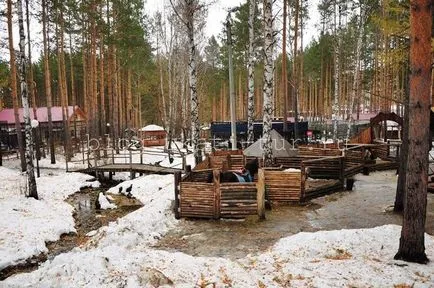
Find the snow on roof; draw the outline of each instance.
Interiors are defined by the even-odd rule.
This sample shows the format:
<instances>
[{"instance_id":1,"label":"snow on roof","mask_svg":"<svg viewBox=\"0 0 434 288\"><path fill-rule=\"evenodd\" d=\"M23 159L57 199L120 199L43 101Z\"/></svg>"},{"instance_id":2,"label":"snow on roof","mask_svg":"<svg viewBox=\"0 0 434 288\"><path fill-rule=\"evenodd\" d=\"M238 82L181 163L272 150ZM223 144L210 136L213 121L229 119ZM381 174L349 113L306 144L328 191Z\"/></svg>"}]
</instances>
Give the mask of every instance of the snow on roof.
<instances>
[{"instance_id":1,"label":"snow on roof","mask_svg":"<svg viewBox=\"0 0 434 288\"><path fill-rule=\"evenodd\" d=\"M162 127L154 124L149 124L151 125L148 125L140 129L142 131L148 132L153 131L162 131L166 130Z\"/></svg>"},{"instance_id":2,"label":"snow on roof","mask_svg":"<svg viewBox=\"0 0 434 288\"><path fill-rule=\"evenodd\" d=\"M15 122L14 109L8 108L9 109L4 109L0 111L0 122L7 122L7 124L14 124ZM52 122L58 122L63 121L62 116L62 106L51 106ZM36 111L37 118L40 123L44 122L48 122L48 116L47 107L38 107ZM81 108L77 106L68 106L68 113L70 117ZM19 108L18 112L20 121L22 123L24 122L23 117L23 108ZM35 119L32 107L30 109L30 118ZM77 120L81 120L79 117ZM80 115L83 116L85 115Z\"/></svg>"}]
</instances>

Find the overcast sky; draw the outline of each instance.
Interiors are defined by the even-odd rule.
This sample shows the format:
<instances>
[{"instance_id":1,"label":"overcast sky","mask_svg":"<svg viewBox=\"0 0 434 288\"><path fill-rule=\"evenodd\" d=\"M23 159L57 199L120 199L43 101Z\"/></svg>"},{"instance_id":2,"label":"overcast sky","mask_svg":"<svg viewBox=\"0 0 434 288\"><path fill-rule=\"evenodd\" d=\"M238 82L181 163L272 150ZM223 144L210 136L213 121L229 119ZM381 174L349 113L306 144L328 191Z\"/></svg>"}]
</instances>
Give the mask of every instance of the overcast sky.
<instances>
[{"instance_id":1,"label":"overcast sky","mask_svg":"<svg viewBox=\"0 0 434 288\"><path fill-rule=\"evenodd\" d=\"M223 22L227 13L227 9L237 6L242 3L244 3L248 0L215 0L213 4L209 6L209 11L205 31L207 37L213 35L217 36L223 29ZM310 19L306 24L304 30L304 47L314 38L312 37L317 37L317 30L316 25L319 21L319 15L317 7L319 0L309 0L309 6L308 10ZM41 50L41 25L34 17L31 21L33 31L32 48L33 58L35 61ZM163 11L165 6L169 10L171 8L169 0L146 0L145 9L146 14L151 16L157 11ZM0 59L7 60L9 59L7 47L7 38L6 21L0 21L0 39L2 43L0 43ZM276 0L273 9L273 13L281 15L282 5L283 5L281 0ZM18 51L18 26L16 22L14 24L14 45ZM281 21L278 17L275 24L275 29L280 30L282 25ZM4 9L5 3L0 0L0 9ZM33 10L37 10L41 7L34 7ZM15 14L13 19L17 19L16 14Z\"/></svg>"},{"instance_id":2,"label":"overcast sky","mask_svg":"<svg viewBox=\"0 0 434 288\"><path fill-rule=\"evenodd\" d=\"M207 24L205 30L207 36L215 35L216 36L223 30L223 22L227 14L228 9L239 5L249 0L215 0L213 4L209 8ZM314 26L319 23L319 15L317 7L319 3L319 0L309 0L308 7L310 20L305 24L304 37L304 46L306 46L317 33L318 29ZM169 0L148 0L145 6L148 14L151 15L157 11L162 11L164 7L171 8ZM282 7L283 5L281 0L276 0L273 9L273 13L277 13L281 14ZM275 29L281 29L282 23L278 21L275 24Z\"/></svg>"}]
</instances>

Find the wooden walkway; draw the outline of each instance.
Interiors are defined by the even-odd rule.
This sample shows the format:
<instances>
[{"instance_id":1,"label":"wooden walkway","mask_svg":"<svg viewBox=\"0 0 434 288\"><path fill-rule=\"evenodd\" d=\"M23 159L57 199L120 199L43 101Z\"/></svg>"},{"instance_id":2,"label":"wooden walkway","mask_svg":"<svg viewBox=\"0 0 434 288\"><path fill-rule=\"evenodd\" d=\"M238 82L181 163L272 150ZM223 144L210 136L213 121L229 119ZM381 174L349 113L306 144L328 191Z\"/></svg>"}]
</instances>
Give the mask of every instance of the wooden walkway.
<instances>
[{"instance_id":1,"label":"wooden walkway","mask_svg":"<svg viewBox=\"0 0 434 288\"><path fill-rule=\"evenodd\" d=\"M99 166L78 170L77 172L89 173L92 172L102 173L107 172L111 173L116 172L126 172L141 173L146 174L144 173L159 174L174 174L177 172L182 172L182 169L176 168L165 167L157 166L146 164L127 164L117 163L115 164L107 164Z\"/></svg>"}]
</instances>

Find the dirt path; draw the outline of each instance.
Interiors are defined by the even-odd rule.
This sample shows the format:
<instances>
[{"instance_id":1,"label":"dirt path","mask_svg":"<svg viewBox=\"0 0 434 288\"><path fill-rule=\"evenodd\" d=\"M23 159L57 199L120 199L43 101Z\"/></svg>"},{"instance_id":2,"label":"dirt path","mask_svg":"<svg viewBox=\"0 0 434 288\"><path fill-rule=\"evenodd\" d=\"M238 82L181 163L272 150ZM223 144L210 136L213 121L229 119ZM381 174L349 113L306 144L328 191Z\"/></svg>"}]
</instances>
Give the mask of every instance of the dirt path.
<instances>
[{"instance_id":1,"label":"dirt path","mask_svg":"<svg viewBox=\"0 0 434 288\"><path fill-rule=\"evenodd\" d=\"M388 211L394 201L396 186L396 179L395 172L386 172L374 173L369 176L358 175L353 192L341 192L315 199L305 206L289 206L273 207L272 211L267 212L267 221L259 222L255 216L244 220L181 220L177 228L170 232L157 243L156 248L174 251L180 251L195 256L214 256L235 259L244 257L248 254L261 252L269 248L281 238L305 231L309 231L364 228L369 228L386 224L402 224L401 216ZM426 232L434 235L434 194L428 194L427 223Z\"/></svg>"}]
</instances>

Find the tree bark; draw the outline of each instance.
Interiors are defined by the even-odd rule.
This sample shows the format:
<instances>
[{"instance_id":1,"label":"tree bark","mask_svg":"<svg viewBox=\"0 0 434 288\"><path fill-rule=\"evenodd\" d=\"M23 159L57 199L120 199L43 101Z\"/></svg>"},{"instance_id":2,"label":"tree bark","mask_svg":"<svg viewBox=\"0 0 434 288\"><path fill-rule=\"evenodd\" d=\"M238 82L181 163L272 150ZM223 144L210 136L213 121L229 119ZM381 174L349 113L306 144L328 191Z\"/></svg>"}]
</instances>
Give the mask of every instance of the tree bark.
<instances>
[{"instance_id":1,"label":"tree bark","mask_svg":"<svg viewBox=\"0 0 434 288\"><path fill-rule=\"evenodd\" d=\"M429 261L425 253L424 238L426 214L427 198L428 164L429 137L431 86L431 61L426 61L431 58L432 0L412 0L410 10L410 67L411 71L410 82L409 121L411 125L408 132L409 144L407 164L408 171L406 181L407 190L405 195L404 208L403 223L398 253L395 255L395 259L403 260L412 262L425 263ZM425 126L428 129L420 129Z\"/></svg>"},{"instance_id":2,"label":"tree bark","mask_svg":"<svg viewBox=\"0 0 434 288\"><path fill-rule=\"evenodd\" d=\"M264 0L264 67L263 106L263 137L262 144L264 164L266 166L272 166L272 141L271 137L272 121L272 105L274 72L273 57L273 23L272 6L273 0Z\"/></svg>"},{"instance_id":3,"label":"tree bark","mask_svg":"<svg viewBox=\"0 0 434 288\"><path fill-rule=\"evenodd\" d=\"M199 116L199 104L197 92L197 82L196 57L196 47L194 37L194 7L190 7L193 5L193 1L189 0L188 2L187 25L187 29L189 48L189 61L188 65L189 75L190 94L191 102L190 101L191 108L191 122L192 140L195 162L197 165L201 160L201 152L199 148L200 127Z\"/></svg>"},{"instance_id":4,"label":"tree bark","mask_svg":"<svg viewBox=\"0 0 434 288\"><path fill-rule=\"evenodd\" d=\"M47 22L48 21L46 13L47 6L46 4L46 0L42 0L41 7L42 5L42 15L43 29L44 63L44 82L47 101L47 107L48 129L48 140L50 148L50 154L51 164L56 164L55 155L55 149L53 133L53 126L51 109L52 105L51 77L49 63L48 35Z\"/></svg>"},{"instance_id":5,"label":"tree bark","mask_svg":"<svg viewBox=\"0 0 434 288\"><path fill-rule=\"evenodd\" d=\"M338 125L339 105L339 99L340 79L341 81L340 72L340 43L341 39L340 34L340 22L341 17L340 10L340 6L338 6L338 12L336 12L336 5L335 3L334 14L334 29L335 34L334 55L334 89L333 100L332 111L333 133L333 142L337 142ZM336 23L337 15L339 18L339 23Z\"/></svg>"},{"instance_id":6,"label":"tree bark","mask_svg":"<svg viewBox=\"0 0 434 288\"><path fill-rule=\"evenodd\" d=\"M284 136L286 139L288 131L287 118L288 107L287 102L287 68L286 64L287 60L286 49L287 36L286 38L287 32L287 0L283 0L283 28L282 51L282 81L281 85L283 102L283 130Z\"/></svg>"},{"instance_id":7,"label":"tree bark","mask_svg":"<svg viewBox=\"0 0 434 288\"><path fill-rule=\"evenodd\" d=\"M19 75L20 81L22 104L23 102L23 115L25 126L26 152L25 154L26 160L27 175L29 196L38 199L38 196L36 182L34 171L33 159L34 153L33 154L34 148L33 136L30 117L30 112L28 95L26 77L26 70L25 47L25 39L23 19L22 0L17 0L18 12L18 16L19 30L20 40L19 44L20 50Z\"/></svg>"},{"instance_id":8,"label":"tree bark","mask_svg":"<svg viewBox=\"0 0 434 288\"><path fill-rule=\"evenodd\" d=\"M9 46L11 77L11 94L13 99L13 103L15 122L15 129L17 134L17 138L19 150L21 167L22 172L26 171L26 164L23 139L21 131L21 125L19 117L19 108L17 88L17 76L15 58L15 51L13 46L13 42L12 13L12 0L7 0L7 8L8 30Z\"/></svg>"},{"instance_id":9,"label":"tree bark","mask_svg":"<svg viewBox=\"0 0 434 288\"><path fill-rule=\"evenodd\" d=\"M354 71L353 86L351 92L351 97L350 102L348 108L349 117L350 117L348 122L346 139L350 140L352 124L354 120L352 116L356 97L358 96L358 92L360 72L359 68L361 55L362 41L364 31L364 27L362 2L360 1L359 21L356 44L355 59L355 66Z\"/></svg>"},{"instance_id":10,"label":"tree bark","mask_svg":"<svg viewBox=\"0 0 434 288\"><path fill-rule=\"evenodd\" d=\"M247 121L248 119L247 139L248 145L252 144L254 141L253 125L255 109L254 104L254 65L254 59L255 55L254 46L254 24L256 4L256 0L249 0L249 19L248 23L249 27L249 34L248 67L248 112Z\"/></svg>"}]
</instances>

